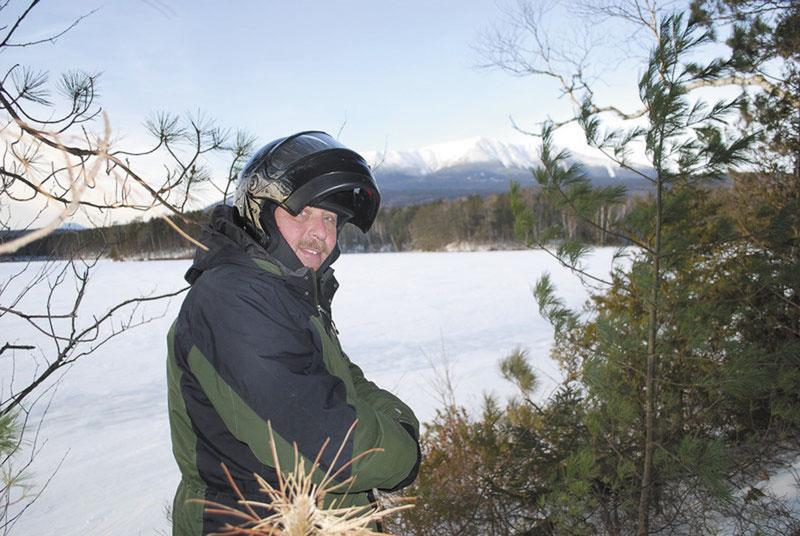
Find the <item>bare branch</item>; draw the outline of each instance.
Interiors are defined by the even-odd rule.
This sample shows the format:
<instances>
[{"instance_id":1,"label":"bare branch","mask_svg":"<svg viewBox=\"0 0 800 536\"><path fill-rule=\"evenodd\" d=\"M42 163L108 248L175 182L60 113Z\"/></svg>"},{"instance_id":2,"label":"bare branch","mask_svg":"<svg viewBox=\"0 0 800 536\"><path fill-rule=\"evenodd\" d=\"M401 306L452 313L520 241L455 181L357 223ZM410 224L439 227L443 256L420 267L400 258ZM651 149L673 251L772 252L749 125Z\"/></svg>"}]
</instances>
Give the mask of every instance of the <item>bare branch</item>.
<instances>
[{"instance_id":1,"label":"bare branch","mask_svg":"<svg viewBox=\"0 0 800 536\"><path fill-rule=\"evenodd\" d=\"M64 145L22 120L0 93L0 102L22 130L47 146L64 152L70 155L81 157L97 157L102 161L109 161L121 169L131 178L151 195L153 199L183 219L181 212L168 202L141 177L129 167L127 163L107 152L108 145L106 141L99 143L97 149L88 149ZM107 117L105 121L108 130L108 122Z\"/></svg>"},{"instance_id":2,"label":"bare branch","mask_svg":"<svg viewBox=\"0 0 800 536\"><path fill-rule=\"evenodd\" d=\"M74 167L70 165L68 152L65 146L59 142L56 137L50 143L61 152L66 164L65 169L68 173L70 183L68 189L72 194L72 200L54 219L44 226L34 231L0 245L0 255L14 252L22 247L51 233L68 217L75 212L80 204L80 200L87 184L86 179L79 184L74 174ZM105 116L105 139L99 147L107 146L111 130L108 120ZM103 161L99 158L88 173L88 177L94 177ZM28 167L27 162L23 162Z\"/></svg>"},{"instance_id":3,"label":"bare branch","mask_svg":"<svg viewBox=\"0 0 800 536\"><path fill-rule=\"evenodd\" d=\"M165 216L161 216L171 227L188 241L200 248L208 252L208 247L193 238L186 233L167 217Z\"/></svg>"},{"instance_id":4,"label":"bare branch","mask_svg":"<svg viewBox=\"0 0 800 536\"><path fill-rule=\"evenodd\" d=\"M795 108L800 109L800 97L791 94L775 84L772 83L763 76L757 74L749 76L734 75L708 80L700 80L686 85L687 90L691 90L703 87L708 87L729 86L733 85L745 87L746 86L754 86L759 87L787 101Z\"/></svg>"},{"instance_id":5,"label":"bare branch","mask_svg":"<svg viewBox=\"0 0 800 536\"><path fill-rule=\"evenodd\" d=\"M7 342L0 349L0 354L4 353L7 350L31 350L35 349L35 346L27 345L13 345Z\"/></svg>"},{"instance_id":6,"label":"bare branch","mask_svg":"<svg viewBox=\"0 0 800 536\"><path fill-rule=\"evenodd\" d=\"M60 37L64 35L97 10L93 10L87 14L79 17L66 28L58 33L54 35L40 40L21 43L10 43L9 41L15 32L34 7L38 4L40 0L33 0L28 7L15 23L0 43L0 48L5 47L25 47L32 46L48 42L53 43Z\"/></svg>"},{"instance_id":7,"label":"bare branch","mask_svg":"<svg viewBox=\"0 0 800 536\"><path fill-rule=\"evenodd\" d=\"M162 300L174 297L186 291L188 287L171 292L152 296L146 296L128 299L121 302L110 308L106 313L99 317L94 317L90 324L78 331L73 323L72 333L66 336L56 336L56 328L52 325L53 316L49 317L51 327L50 336L53 341L63 340L67 343L58 353L54 360L25 387L16 393L8 400L0 403L0 417L9 413L19 406L21 402L46 381L52 374L81 357L92 352L110 340L133 326L131 316L119 329L113 329L104 339L97 339L100 329L118 313L131 305L135 308L144 303ZM72 319L77 319L79 315L77 311L88 279L88 274L84 274L82 285L78 291L72 314ZM95 342L90 348L81 352L77 352L78 345ZM139 322L141 324L151 321L151 318Z\"/></svg>"}]
</instances>

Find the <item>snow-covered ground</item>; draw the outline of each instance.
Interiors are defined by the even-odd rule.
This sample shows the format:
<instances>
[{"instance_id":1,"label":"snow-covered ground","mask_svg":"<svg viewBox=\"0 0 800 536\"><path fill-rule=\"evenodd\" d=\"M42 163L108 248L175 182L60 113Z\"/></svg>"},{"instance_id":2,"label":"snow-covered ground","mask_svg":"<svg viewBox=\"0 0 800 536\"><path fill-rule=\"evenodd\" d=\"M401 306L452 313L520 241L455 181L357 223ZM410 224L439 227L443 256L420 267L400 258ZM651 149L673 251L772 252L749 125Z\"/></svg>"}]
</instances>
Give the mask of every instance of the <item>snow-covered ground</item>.
<instances>
[{"instance_id":1,"label":"snow-covered ground","mask_svg":"<svg viewBox=\"0 0 800 536\"><path fill-rule=\"evenodd\" d=\"M440 403L435 387L437 373L448 361L458 402L476 409L486 391L505 398L514 391L499 375L497 361L518 346L527 348L532 362L543 381L542 395L546 395L560 374L548 355L553 330L538 314L530 289L540 275L549 271L560 295L571 305L578 308L587 296L576 280L542 251L500 251L467 253L396 253L344 255L335 264L341 287L334 301L334 314L343 347L369 378L406 400L423 422L430 421ZM165 363L165 336L183 298L178 298L156 310L165 315L124 334L74 364L61 380L39 434L34 481L41 484L59 467L43 494L14 527L14 534L123 535L170 533L165 511L180 477L171 455L166 406ZM98 265L83 307L97 313L128 296L181 288L189 261L162 261L115 263L108 261ZM26 343L32 335L21 321L3 319L4 339ZM595 250L588 264L598 275L609 271L613 250ZM7 360L0 362L0 389L7 394L11 373ZM4 281L20 264L0 264L0 281ZM46 295L41 293L25 298L45 305ZM26 372L18 354L17 382ZM1 296L5 306L11 292L7 290Z\"/></svg>"}]
</instances>

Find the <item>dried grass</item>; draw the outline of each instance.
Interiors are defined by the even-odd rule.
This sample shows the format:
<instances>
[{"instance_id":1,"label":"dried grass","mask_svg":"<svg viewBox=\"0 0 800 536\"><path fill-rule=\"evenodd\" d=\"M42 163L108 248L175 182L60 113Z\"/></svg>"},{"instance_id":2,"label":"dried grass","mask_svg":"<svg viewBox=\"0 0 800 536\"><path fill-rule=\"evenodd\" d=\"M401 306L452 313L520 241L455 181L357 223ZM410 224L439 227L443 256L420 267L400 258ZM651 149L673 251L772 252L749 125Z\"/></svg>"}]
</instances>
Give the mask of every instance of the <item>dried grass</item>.
<instances>
[{"instance_id":1,"label":"dried grass","mask_svg":"<svg viewBox=\"0 0 800 536\"><path fill-rule=\"evenodd\" d=\"M198 501L206 506L206 512L225 515L241 519L241 524L226 523L215 536L253 535L258 536L373 536L377 535L392 536L382 532L375 532L368 527L382 520L385 516L413 507L412 498L394 498L362 506L346 507L342 506L357 476L352 476L339 482L334 481L342 471L364 456L383 449L373 449L360 454L339 468L335 473L330 473L355 426L354 421L323 478L318 484L313 483L312 476L319 468L320 459L328 444L327 439L308 470L294 443L294 468L285 474L281 471L272 430L269 424L270 447L279 484L275 489L259 475L254 475L266 500L262 502L245 499L223 463L222 468L238 499L239 509L207 501ZM265 517L260 517L253 508L267 508L273 513ZM340 495L328 505L324 506L326 495L336 492ZM391 506L383 503L404 502L408 504Z\"/></svg>"}]
</instances>

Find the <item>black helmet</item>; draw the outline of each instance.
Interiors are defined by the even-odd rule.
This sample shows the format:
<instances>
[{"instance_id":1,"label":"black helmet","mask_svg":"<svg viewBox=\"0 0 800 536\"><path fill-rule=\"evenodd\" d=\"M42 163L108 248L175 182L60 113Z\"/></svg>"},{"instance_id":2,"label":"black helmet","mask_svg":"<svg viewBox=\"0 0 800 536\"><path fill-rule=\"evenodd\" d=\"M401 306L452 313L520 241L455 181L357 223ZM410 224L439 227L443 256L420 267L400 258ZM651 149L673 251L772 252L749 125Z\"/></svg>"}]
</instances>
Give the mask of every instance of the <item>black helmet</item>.
<instances>
[{"instance_id":1,"label":"black helmet","mask_svg":"<svg viewBox=\"0 0 800 536\"><path fill-rule=\"evenodd\" d=\"M371 226L377 214L380 202L380 194L372 172L364 159L357 153L347 148L329 135L320 131L306 131L273 141L258 151L245 166L240 174L234 198L234 205L240 214L263 240L266 234L260 220L265 201L270 201L280 206L295 216L306 206L315 206L336 212L343 219L352 223L366 233Z\"/></svg>"}]
</instances>

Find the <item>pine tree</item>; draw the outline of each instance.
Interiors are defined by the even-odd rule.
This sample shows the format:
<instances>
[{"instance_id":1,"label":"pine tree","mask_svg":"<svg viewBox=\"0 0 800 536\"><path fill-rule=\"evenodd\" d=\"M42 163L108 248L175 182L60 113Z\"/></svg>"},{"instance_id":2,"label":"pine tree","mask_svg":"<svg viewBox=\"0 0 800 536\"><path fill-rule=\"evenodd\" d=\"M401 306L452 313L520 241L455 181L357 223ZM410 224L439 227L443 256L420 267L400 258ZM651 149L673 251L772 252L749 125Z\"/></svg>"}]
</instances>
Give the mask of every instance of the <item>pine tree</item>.
<instances>
[{"instance_id":1,"label":"pine tree","mask_svg":"<svg viewBox=\"0 0 800 536\"><path fill-rule=\"evenodd\" d=\"M563 474L553 474L561 489L582 490L572 512L560 515L554 532L575 533L577 520L592 520L586 532L651 534L670 529L700 533L733 522L738 528L758 526L761 505L744 504L741 491L751 489L765 495L755 476L775 471L791 452L797 425L797 401L787 394L797 387L792 373L780 380L762 370L787 372L797 342L796 333L784 333L790 340L780 353L763 354L764 333L745 337L739 316L753 311L754 284L746 295L732 296L732 281L747 280L758 261L743 263L752 245L724 212L727 208L708 185L742 162L752 137L739 137L723 129L727 117L737 109L738 101L709 104L690 98L690 88L716 66L700 66L684 59L711 37L678 14L664 18L659 26L659 38L638 87L647 115L647 126L604 132L593 103L586 101L579 116L588 140L624 168L632 143L643 142L653 168L654 198L620 220L611 219L601 231L628 241L628 264L615 268L610 281L603 281L581 270L587 246L561 225L534 235L536 217L514 197L519 229L533 246L559 241L555 255L596 289L587 316L564 308L545 275L535 290L541 311L557 328L553 354L563 365L568 382L583 398L583 447L563 452L565 466ZM541 165L534 176L555 208L568 208L579 221L591 222L598 210L622 202L622 190L593 187L578 165L567 166L567 153L552 154L551 128L544 128ZM784 284L781 289L794 299L797 291Z\"/></svg>"},{"instance_id":2,"label":"pine tree","mask_svg":"<svg viewBox=\"0 0 800 536\"><path fill-rule=\"evenodd\" d=\"M699 65L688 59L714 37L695 10L691 20L675 15L642 23L658 37L639 85L644 113L628 113L594 102L582 70L565 77L565 95L585 95L578 117L591 143L624 168L634 143L644 143L651 161L655 195L626 201L623 190L593 187L578 166L569 166L567 153L553 153L552 125L543 129L542 165L534 175L549 206L531 202L529 191L511 188L518 235L531 246L548 247L588 285L593 295L581 313L564 307L548 277L542 277L535 290L541 311L555 327L553 357L560 362L566 380L553 397L535 402L535 375L522 351L514 353L501 363L502 373L517 385L521 395L504 407L489 398L480 417L472 418L451 407L437 417L437 423L465 422L457 435L445 427L433 429L425 438L448 453L490 452L475 467L475 483L488 505L483 517L470 517L484 533L497 535L570 534L797 534L800 516L792 507L792 497L782 497L770 488L770 479L797 459L800 423L800 206L791 167L766 165L786 156L779 144L766 144L751 121L741 136L729 127L756 92L734 101L707 105L692 95L693 88L722 84L755 84L768 67L756 62L749 78L727 58ZM625 245L607 279L581 270L588 247L574 222ZM420 473L419 502L425 503L428 491L440 489L428 475L445 475L463 466L464 456L437 456L435 465ZM512 40L500 42L501 66L517 73L557 74L523 61ZM609 3L595 9L636 19L657 12L655 4ZM791 20L793 3L723 0L717 5L773 7L774 22ZM646 125L624 130L603 131L603 111L630 118L646 117ZM434 501L419 522L434 533L453 511ZM535 20L529 8L514 22ZM770 98L782 95L761 83ZM753 158L752 146L769 158ZM796 101L797 91L782 94ZM459 447L446 450L455 437Z\"/></svg>"}]
</instances>

